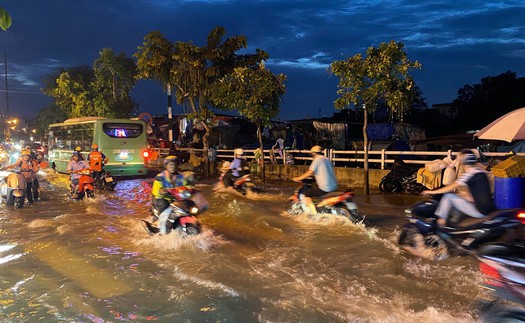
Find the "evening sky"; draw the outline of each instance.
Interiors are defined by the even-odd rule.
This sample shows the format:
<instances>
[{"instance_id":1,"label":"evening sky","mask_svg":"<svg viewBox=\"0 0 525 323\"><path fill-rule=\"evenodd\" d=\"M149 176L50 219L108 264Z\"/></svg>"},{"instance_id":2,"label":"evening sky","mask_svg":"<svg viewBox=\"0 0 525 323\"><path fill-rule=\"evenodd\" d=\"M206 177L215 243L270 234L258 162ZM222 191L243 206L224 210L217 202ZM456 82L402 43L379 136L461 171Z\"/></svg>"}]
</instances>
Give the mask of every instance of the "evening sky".
<instances>
[{"instance_id":1,"label":"evening sky","mask_svg":"<svg viewBox=\"0 0 525 323\"><path fill-rule=\"evenodd\" d=\"M123 52L130 57L142 43L145 34L158 29L171 41L190 41L203 46L210 30L219 25L227 29L226 37L241 34L247 36L249 53L259 48L269 53L270 58L266 66L274 72L287 74L287 93L283 99L280 118L284 120L333 115L338 79L326 71L332 61L344 59L366 51L367 47L394 40L405 43L409 59L419 61L424 69L412 73L429 105L450 102L457 96L457 90L466 84L479 83L482 77L498 75L509 70L516 72L519 77L525 75L525 3L521 1L488 1L472 0L450 1L388 1L366 0L349 1L217 0L88 0L4 0L0 3L14 19L11 28L6 32L0 31L0 64L4 75L4 52L7 58L9 94L6 101L4 76L0 83L0 107L4 112L8 103L11 114L33 117L51 101L40 92L43 78L58 68L92 64L102 48L111 47L116 53ZM140 112L166 113L166 96L159 84L149 81L139 81L132 95L139 105ZM183 112L180 107L174 106L175 113Z\"/></svg>"}]
</instances>

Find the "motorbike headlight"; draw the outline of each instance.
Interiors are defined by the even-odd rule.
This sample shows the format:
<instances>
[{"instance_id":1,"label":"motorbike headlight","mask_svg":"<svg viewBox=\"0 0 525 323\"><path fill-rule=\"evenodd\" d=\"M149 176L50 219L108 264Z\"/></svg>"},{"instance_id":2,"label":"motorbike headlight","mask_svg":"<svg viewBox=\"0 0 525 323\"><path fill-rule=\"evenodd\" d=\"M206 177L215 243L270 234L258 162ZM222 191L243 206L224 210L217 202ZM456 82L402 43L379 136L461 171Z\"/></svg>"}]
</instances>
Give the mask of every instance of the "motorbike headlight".
<instances>
[{"instance_id":1,"label":"motorbike headlight","mask_svg":"<svg viewBox=\"0 0 525 323\"><path fill-rule=\"evenodd\" d=\"M190 192L186 190L184 192L183 190L180 194L180 196L184 199L186 199L191 197L191 192Z\"/></svg>"},{"instance_id":2,"label":"motorbike headlight","mask_svg":"<svg viewBox=\"0 0 525 323\"><path fill-rule=\"evenodd\" d=\"M190 214L194 215L198 213L199 211L200 210L196 207L194 206L190 208Z\"/></svg>"}]
</instances>

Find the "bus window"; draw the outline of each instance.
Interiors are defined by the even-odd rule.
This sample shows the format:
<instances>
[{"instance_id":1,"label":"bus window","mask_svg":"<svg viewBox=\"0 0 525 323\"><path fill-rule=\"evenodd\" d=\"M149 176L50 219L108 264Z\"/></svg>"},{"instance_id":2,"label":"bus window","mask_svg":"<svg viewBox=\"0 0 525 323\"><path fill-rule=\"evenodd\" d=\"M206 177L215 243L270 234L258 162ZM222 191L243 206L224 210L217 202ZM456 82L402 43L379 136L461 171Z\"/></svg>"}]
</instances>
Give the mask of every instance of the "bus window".
<instances>
[{"instance_id":1,"label":"bus window","mask_svg":"<svg viewBox=\"0 0 525 323\"><path fill-rule=\"evenodd\" d=\"M143 124L123 123L103 123L103 129L104 133L113 138L135 138L139 136L143 133Z\"/></svg>"}]
</instances>

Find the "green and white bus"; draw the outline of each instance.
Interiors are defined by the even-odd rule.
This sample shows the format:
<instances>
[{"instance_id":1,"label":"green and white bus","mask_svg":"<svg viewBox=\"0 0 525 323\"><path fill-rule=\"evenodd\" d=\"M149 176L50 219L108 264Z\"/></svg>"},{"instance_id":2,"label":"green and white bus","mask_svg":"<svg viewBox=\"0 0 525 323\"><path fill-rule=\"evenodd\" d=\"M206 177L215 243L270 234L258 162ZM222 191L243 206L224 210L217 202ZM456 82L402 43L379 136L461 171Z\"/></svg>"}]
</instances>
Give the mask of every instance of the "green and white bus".
<instances>
[{"instance_id":1,"label":"green and white bus","mask_svg":"<svg viewBox=\"0 0 525 323\"><path fill-rule=\"evenodd\" d=\"M147 174L147 158L149 154L147 147L146 125L142 120L120 119L110 119L99 117L84 117L65 120L63 123L50 124L49 129L49 137L48 141L49 153L49 161L54 164L58 172L67 173L66 168L76 147L81 147L84 158L91 152L91 145L95 143L99 145L99 151L105 154L109 159L104 169L110 171L113 176L131 176Z\"/></svg>"}]
</instances>

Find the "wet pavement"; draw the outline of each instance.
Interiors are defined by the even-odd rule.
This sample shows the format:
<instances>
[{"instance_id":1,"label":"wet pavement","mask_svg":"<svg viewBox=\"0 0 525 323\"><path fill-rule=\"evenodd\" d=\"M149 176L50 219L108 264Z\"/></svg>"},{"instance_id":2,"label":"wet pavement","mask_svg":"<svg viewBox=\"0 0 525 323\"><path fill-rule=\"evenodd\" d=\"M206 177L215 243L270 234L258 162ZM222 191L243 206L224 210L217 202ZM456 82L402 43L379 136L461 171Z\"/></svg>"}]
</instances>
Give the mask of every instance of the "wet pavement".
<instances>
[{"instance_id":1,"label":"wet pavement","mask_svg":"<svg viewBox=\"0 0 525 323\"><path fill-rule=\"evenodd\" d=\"M74 203L67 198L67 175L46 174L42 178L42 201L20 210L0 206L0 321L17 322L40 321L94 322L139 321L179 322L183 321L216 322L476 322L478 317L475 299L479 292L480 276L475 258L453 257L437 263L405 254L396 244L400 229L405 222L404 210L421 197L374 192L367 197L356 191L356 201L365 219L364 223L354 224L342 217L312 217L305 215L291 216L282 211L288 196L293 193L296 183L270 182L262 186L263 193L245 196L229 190L214 190L215 180L205 180L196 185L210 203L209 211L199 216L204 232L196 237L182 238L176 234L149 237L139 222L148 216L151 178L120 180L114 192L97 191L95 200Z\"/></svg>"}]
</instances>

